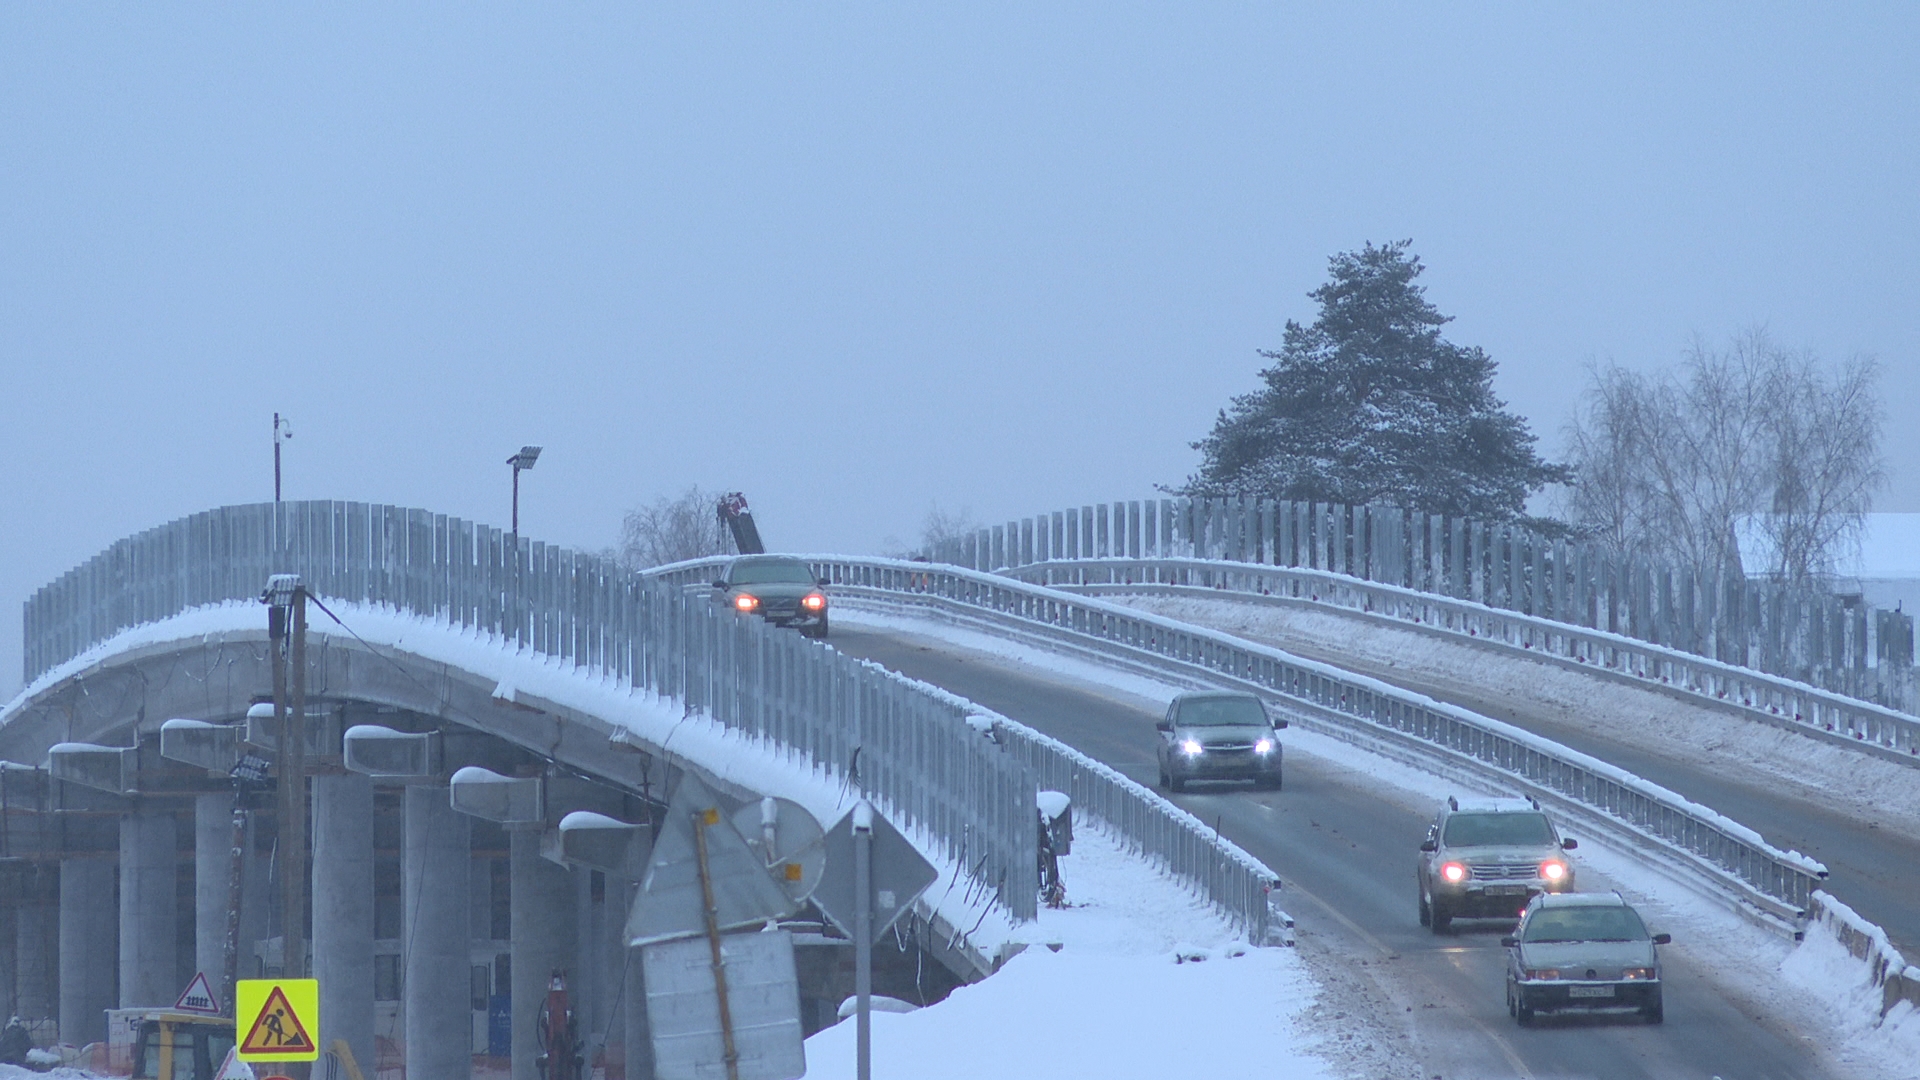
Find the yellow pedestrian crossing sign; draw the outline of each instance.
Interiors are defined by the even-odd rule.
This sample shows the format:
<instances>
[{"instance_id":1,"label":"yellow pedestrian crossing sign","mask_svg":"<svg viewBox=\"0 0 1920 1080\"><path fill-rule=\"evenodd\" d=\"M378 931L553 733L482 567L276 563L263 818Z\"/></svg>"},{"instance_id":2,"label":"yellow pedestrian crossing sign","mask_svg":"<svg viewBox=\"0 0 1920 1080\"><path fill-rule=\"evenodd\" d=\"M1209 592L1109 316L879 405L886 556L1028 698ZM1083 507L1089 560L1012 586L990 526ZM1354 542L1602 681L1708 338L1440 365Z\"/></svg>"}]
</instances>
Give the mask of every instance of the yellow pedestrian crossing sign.
<instances>
[{"instance_id":1,"label":"yellow pedestrian crossing sign","mask_svg":"<svg viewBox=\"0 0 1920 1080\"><path fill-rule=\"evenodd\" d=\"M235 987L236 1044L235 1053L240 1060L273 1062L312 1061L318 1059L318 981L313 979L238 980Z\"/></svg>"}]
</instances>

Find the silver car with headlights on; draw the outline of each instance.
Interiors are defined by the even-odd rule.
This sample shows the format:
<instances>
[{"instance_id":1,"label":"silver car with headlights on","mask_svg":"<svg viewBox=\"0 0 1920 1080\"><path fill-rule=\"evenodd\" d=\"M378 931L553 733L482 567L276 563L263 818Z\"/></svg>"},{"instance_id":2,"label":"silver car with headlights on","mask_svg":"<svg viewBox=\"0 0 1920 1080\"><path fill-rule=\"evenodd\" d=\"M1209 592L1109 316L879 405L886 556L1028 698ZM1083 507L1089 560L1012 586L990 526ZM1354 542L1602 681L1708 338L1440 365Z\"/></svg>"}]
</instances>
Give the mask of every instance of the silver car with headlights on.
<instances>
[{"instance_id":1,"label":"silver car with headlights on","mask_svg":"<svg viewBox=\"0 0 1920 1080\"><path fill-rule=\"evenodd\" d=\"M1287 721L1270 717L1260 699L1252 693L1225 691L1182 693L1173 699L1164 718L1155 726L1161 737L1157 752L1160 784L1170 791L1179 792L1192 780L1252 780L1256 786L1278 789L1282 784L1282 751L1276 732L1287 726Z\"/></svg>"},{"instance_id":2,"label":"silver car with headlights on","mask_svg":"<svg viewBox=\"0 0 1920 1080\"><path fill-rule=\"evenodd\" d=\"M1671 942L1668 933L1650 933L1635 910L1616 892L1540 895L1529 903L1512 935L1501 939L1508 952L1506 995L1509 1012L1522 1026L1531 1024L1538 1013L1568 1010L1633 1011L1654 1025L1664 1021L1661 969L1657 947Z\"/></svg>"},{"instance_id":3,"label":"silver car with headlights on","mask_svg":"<svg viewBox=\"0 0 1920 1080\"><path fill-rule=\"evenodd\" d=\"M1447 931L1454 917L1514 919L1536 894L1573 891L1575 872L1564 852L1577 848L1576 840L1560 838L1548 818L1531 798L1451 798L1437 813L1422 845L1416 871L1419 891L1419 921L1437 934Z\"/></svg>"}]
</instances>

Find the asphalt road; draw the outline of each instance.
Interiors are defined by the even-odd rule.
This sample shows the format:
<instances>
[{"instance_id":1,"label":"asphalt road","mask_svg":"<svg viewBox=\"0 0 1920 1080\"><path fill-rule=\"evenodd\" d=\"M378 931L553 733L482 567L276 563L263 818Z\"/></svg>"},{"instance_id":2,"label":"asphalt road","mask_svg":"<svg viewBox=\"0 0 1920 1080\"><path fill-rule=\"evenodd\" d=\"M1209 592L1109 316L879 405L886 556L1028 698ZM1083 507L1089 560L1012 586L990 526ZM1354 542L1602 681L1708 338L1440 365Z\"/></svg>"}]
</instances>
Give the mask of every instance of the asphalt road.
<instances>
[{"instance_id":1,"label":"asphalt road","mask_svg":"<svg viewBox=\"0 0 1920 1080\"><path fill-rule=\"evenodd\" d=\"M1571 715L1515 703L1510 697L1483 692L1466 680L1453 680L1376 663L1325 648L1299 635L1246 637L1445 701L1536 733L1646 778L1760 832L1771 844L1819 859L1831 871L1826 890L1886 931L1891 941L1909 957L1920 955L1920 837L1870 824L1820 805L1794 799L1791 792L1754 777L1719 771L1659 748L1597 735ZM1919 768L1913 782L1920 784Z\"/></svg>"},{"instance_id":2,"label":"asphalt road","mask_svg":"<svg viewBox=\"0 0 1920 1080\"><path fill-rule=\"evenodd\" d=\"M1554 1077L1657 1078L1661 1080L1807 1080L1829 1076L1797 1034L1771 1028L1715 989L1687 956L1711 943L1682 943L1666 951L1666 1024L1652 1027L1633 1017L1548 1019L1534 1029L1519 1029L1506 1014L1503 998L1504 951L1497 943L1507 924L1466 921L1457 933L1437 937L1417 924L1412 869L1426 819L1395 799L1381 797L1364 778L1333 764L1297 753L1289 756L1284 791L1260 792L1237 786L1203 787L1173 798L1278 872L1299 930L1345 958L1355 979L1370 979L1410 1024L1412 1049L1428 1078ZM1146 784L1155 782L1153 724L1158 714L1119 694L929 641L839 624L832 637L834 647L952 691L1061 739Z\"/></svg>"}]
</instances>

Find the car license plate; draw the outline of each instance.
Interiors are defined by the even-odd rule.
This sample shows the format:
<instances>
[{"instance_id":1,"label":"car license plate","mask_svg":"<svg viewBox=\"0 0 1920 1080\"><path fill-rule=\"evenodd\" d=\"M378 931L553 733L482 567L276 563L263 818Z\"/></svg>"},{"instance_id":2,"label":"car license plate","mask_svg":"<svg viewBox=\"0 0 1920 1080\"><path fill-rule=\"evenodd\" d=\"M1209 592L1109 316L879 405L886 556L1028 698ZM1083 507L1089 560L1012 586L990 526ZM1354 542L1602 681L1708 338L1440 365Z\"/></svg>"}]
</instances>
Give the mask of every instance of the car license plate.
<instances>
[{"instance_id":1,"label":"car license plate","mask_svg":"<svg viewBox=\"0 0 1920 1080\"><path fill-rule=\"evenodd\" d=\"M1569 988L1569 998L1610 998L1615 996L1615 988L1609 984L1602 986L1573 986Z\"/></svg>"},{"instance_id":2,"label":"car license plate","mask_svg":"<svg viewBox=\"0 0 1920 1080\"><path fill-rule=\"evenodd\" d=\"M1525 886L1511 885L1489 887L1488 891L1491 895L1510 896L1525 895L1528 891Z\"/></svg>"}]
</instances>

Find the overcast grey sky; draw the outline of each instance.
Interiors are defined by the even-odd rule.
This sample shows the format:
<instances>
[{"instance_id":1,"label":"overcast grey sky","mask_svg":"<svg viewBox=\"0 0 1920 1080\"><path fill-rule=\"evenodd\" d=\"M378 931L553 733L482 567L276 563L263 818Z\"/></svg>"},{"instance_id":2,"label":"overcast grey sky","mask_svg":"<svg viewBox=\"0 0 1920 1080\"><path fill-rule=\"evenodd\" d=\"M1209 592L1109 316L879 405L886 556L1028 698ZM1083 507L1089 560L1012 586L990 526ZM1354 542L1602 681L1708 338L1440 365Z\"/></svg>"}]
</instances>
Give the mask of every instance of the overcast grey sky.
<instances>
[{"instance_id":1,"label":"overcast grey sky","mask_svg":"<svg viewBox=\"0 0 1920 1080\"><path fill-rule=\"evenodd\" d=\"M747 491L770 544L798 550L878 551L887 536L912 539L933 504L991 521L1098 499L1134 497L1186 475L1216 410L1244 390L1336 250L1411 236L1455 342L1485 346L1501 365L1497 388L1554 451L1589 358L1649 367L1675 362L1694 333L1718 340L1752 324L1830 357L1869 352L1883 361L1892 483L1880 508L1920 511L1920 274L1920 6L1648 5L1635 10L1427 5L1022 4L4 5L0 24L0 693L19 686L19 601L116 538L198 509L271 497L270 414L292 416L286 495L395 502L506 524L510 452L529 441L548 449L523 486L523 531L589 549L611 543L624 509L691 484Z\"/></svg>"}]
</instances>

